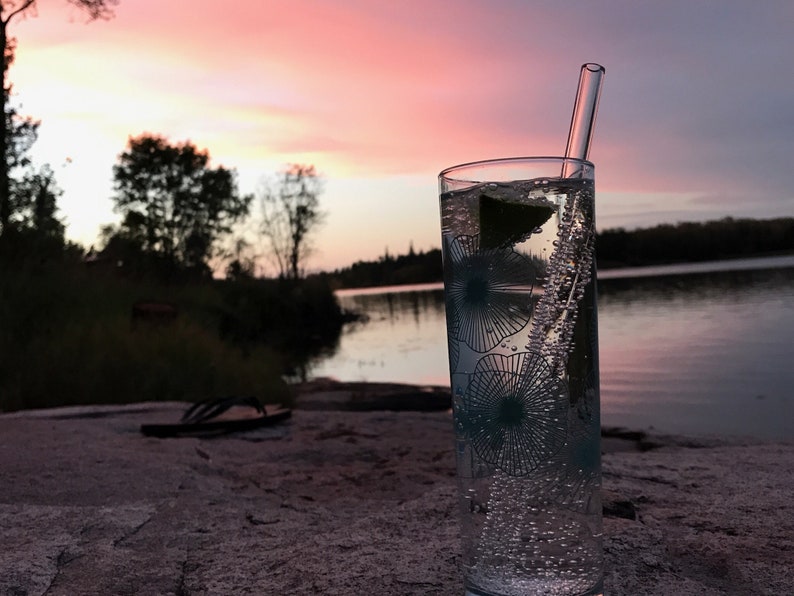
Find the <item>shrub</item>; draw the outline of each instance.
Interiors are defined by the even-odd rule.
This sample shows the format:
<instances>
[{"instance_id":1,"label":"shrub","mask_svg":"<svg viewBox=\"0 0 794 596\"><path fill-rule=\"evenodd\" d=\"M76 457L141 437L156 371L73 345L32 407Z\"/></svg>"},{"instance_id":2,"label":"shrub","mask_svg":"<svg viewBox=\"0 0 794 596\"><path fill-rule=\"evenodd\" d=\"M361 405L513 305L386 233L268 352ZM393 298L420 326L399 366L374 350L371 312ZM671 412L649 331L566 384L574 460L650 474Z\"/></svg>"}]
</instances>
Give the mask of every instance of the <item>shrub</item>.
<instances>
[{"instance_id":1,"label":"shrub","mask_svg":"<svg viewBox=\"0 0 794 596\"><path fill-rule=\"evenodd\" d=\"M193 400L230 395L254 395L266 402L288 402L287 388L281 376L288 364L278 352L261 341L242 343L220 336L217 313L228 307L217 285L207 281L193 284L167 285L150 281L125 279L110 272L91 271L79 264L12 267L7 264L0 266L0 411L56 406L68 404L123 403L153 400ZM178 318L169 325L144 324L133 326L130 317L132 305L142 298L172 302L178 305ZM289 296L280 296L281 303L292 301ZM281 320L279 328L290 325L288 320Z\"/></svg>"}]
</instances>

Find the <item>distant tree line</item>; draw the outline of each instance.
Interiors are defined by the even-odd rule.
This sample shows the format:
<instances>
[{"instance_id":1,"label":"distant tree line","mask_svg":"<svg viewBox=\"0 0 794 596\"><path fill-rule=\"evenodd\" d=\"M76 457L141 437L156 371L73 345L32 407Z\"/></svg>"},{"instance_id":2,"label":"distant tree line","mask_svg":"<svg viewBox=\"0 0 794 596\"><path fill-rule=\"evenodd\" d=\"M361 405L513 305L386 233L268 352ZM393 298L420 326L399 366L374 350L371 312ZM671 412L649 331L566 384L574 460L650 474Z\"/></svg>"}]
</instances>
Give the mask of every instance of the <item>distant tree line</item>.
<instances>
[{"instance_id":1,"label":"distant tree line","mask_svg":"<svg viewBox=\"0 0 794 596\"><path fill-rule=\"evenodd\" d=\"M702 261L789 253L794 251L794 218L782 218L763 220L728 218L719 220L658 225L654 227L628 231L622 228L608 229L598 234L597 243L598 266L602 268Z\"/></svg>"},{"instance_id":2,"label":"distant tree line","mask_svg":"<svg viewBox=\"0 0 794 596\"><path fill-rule=\"evenodd\" d=\"M608 229L597 234L597 255L598 267L603 269L620 267L703 261L790 253L794 252L794 218L782 218L765 220L737 219L728 217L721 220L660 225L653 227L628 231L622 228ZM437 249L416 253L411 249L407 255L393 257L387 253L377 261L360 261L349 267L322 274L335 289L435 282L442 281L441 251Z\"/></svg>"},{"instance_id":3,"label":"distant tree line","mask_svg":"<svg viewBox=\"0 0 794 596\"><path fill-rule=\"evenodd\" d=\"M408 254L395 257L386 252L378 261L359 261L348 267L336 270L330 273L321 273L316 275L326 278L332 287L341 288L367 287L421 283L428 283L440 281L442 277L441 249L432 249L426 252L415 252L411 245Z\"/></svg>"}]
</instances>

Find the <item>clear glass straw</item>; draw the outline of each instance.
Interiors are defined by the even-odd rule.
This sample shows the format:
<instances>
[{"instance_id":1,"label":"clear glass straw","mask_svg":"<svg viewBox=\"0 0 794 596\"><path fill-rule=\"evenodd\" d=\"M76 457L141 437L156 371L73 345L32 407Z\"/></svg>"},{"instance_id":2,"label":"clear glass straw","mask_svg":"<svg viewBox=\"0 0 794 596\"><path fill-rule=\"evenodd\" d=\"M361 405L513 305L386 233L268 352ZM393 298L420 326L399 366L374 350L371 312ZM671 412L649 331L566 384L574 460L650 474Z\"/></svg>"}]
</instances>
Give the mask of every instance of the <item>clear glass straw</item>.
<instances>
[{"instance_id":1,"label":"clear glass straw","mask_svg":"<svg viewBox=\"0 0 794 596\"><path fill-rule=\"evenodd\" d=\"M593 63L585 63L581 68L578 88L572 116L565 157L586 160L589 154L601 88L605 70L603 66ZM566 165L563 172L563 177L573 177L576 173L576 166Z\"/></svg>"}]
</instances>

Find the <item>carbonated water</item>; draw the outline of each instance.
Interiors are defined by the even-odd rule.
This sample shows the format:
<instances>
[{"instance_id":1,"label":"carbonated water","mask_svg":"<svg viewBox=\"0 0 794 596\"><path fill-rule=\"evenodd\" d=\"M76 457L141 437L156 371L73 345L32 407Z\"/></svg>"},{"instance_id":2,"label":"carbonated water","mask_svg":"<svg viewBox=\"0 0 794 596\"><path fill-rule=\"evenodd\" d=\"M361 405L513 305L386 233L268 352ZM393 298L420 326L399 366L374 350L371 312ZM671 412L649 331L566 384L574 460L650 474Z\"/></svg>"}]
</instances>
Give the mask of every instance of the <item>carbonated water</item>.
<instances>
[{"instance_id":1,"label":"carbonated water","mask_svg":"<svg viewBox=\"0 0 794 596\"><path fill-rule=\"evenodd\" d=\"M442 194L441 203L446 311L461 512L463 523L467 591L472 594L520 595L531 593L558 595L600 594L602 581L600 477L600 435L594 261L593 181L582 179L538 179L506 184L491 183Z\"/></svg>"}]
</instances>

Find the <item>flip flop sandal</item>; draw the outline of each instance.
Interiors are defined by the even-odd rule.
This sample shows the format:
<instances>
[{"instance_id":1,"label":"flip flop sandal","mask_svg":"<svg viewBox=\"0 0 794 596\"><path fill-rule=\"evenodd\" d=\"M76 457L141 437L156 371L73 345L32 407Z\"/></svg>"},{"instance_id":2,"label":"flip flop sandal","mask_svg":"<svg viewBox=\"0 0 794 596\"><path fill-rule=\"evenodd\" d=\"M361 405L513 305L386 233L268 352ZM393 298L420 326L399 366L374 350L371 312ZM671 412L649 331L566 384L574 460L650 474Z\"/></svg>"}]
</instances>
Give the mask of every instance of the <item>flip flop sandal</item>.
<instances>
[{"instance_id":1,"label":"flip flop sandal","mask_svg":"<svg viewBox=\"0 0 794 596\"><path fill-rule=\"evenodd\" d=\"M291 409L275 406L264 407L256 397L236 397L220 398L199 402L189 407L184 413L179 423L173 424L143 424L140 429L144 435L162 438L186 436L209 436L249 430L281 422L291 417Z\"/></svg>"}]
</instances>

